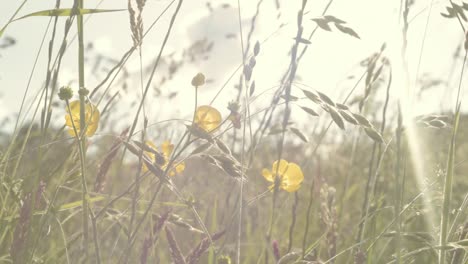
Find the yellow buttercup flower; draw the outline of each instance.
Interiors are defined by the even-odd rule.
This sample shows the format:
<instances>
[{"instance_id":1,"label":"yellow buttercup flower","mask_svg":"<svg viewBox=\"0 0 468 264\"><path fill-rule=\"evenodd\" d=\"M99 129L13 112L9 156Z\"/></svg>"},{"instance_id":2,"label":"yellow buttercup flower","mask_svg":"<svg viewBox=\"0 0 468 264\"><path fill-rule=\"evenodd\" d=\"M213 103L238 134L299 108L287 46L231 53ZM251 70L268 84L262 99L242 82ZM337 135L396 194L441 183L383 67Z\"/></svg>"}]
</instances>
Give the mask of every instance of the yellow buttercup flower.
<instances>
[{"instance_id":1,"label":"yellow buttercup flower","mask_svg":"<svg viewBox=\"0 0 468 264\"><path fill-rule=\"evenodd\" d=\"M167 168L169 161L170 158L174 148L174 145L169 142L167 140L162 143L161 148L162 154L163 156L163 160L158 160L158 159L157 155L153 152L149 151L144 151L144 154L153 162L155 166L160 166L163 171ZM173 163L173 167L174 165L176 166L171 169L168 171L169 176L174 176L181 173L185 170L185 163L183 162L178 162L180 163ZM154 144L154 143L150 141L146 141L146 145L152 148L157 152L157 148ZM143 163L142 168L143 172L149 171L145 163Z\"/></svg>"},{"instance_id":2,"label":"yellow buttercup flower","mask_svg":"<svg viewBox=\"0 0 468 264\"><path fill-rule=\"evenodd\" d=\"M221 121L221 116L220 112L216 109L212 107L207 105L202 105L204 106L199 106L196 111L195 116L194 123L204 130L209 133L210 132L214 131L220 125Z\"/></svg>"},{"instance_id":3,"label":"yellow buttercup flower","mask_svg":"<svg viewBox=\"0 0 468 264\"><path fill-rule=\"evenodd\" d=\"M304 178L303 173L301 169L297 164L281 159L280 161L275 161L272 167L272 171L265 168L261 171L264 178L268 181L274 183L270 187L270 189L273 189L275 185L275 181L278 181L279 188L284 190L288 192L294 192L298 190Z\"/></svg>"},{"instance_id":4,"label":"yellow buttercup flower","mask_svg":"<svg viewBox=\"0 0 468 264\"><path fill-rule=\"evenodd\" d=\"M66 119L66 126L69 128L68 133L72 136L76 136L73 128L73 123L76 129L79 134L80 132L80 101L76 101L70 102L69 106L66 110L65 121ZM86 136L90 136L94 135L98 127L99 122L100 118L100 113L96 106L95 106L89 102L85 104L85 115L86 133L85 131Z\"/></svg>"}]
</instances>

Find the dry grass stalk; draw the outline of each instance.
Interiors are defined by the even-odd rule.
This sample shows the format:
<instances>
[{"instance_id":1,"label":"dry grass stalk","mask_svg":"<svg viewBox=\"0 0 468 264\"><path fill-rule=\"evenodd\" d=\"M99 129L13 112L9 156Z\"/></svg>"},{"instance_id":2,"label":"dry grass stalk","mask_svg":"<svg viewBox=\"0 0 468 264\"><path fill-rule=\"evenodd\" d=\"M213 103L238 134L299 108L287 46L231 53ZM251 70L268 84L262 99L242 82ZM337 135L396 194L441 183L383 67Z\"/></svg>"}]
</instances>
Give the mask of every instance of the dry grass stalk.
<instances>
[{"instance_id":1,"label":"dry grass stalk","mask_svg":"<svg viewBox=\"0 0 468 264\"><path fill-rule=\"evenodd\" d=\"M145 6L146 0L137 0L136 2L137 6L137 10L134 9L131 3L131 0L129 0L128 3L128 9L130 17L130 23L132 39L134 44L134 47L138 47L141 46L142 42L143 34L143 27L142 14L144 6Z\"/></svg>"},{"instance_id":2,"label":"dry grass stalk","mask_svg":"<svg viewBox=\"0 0 468 264\"><path fill-rule=\"evenodd\" d=\"M166 236L168 241L170 252L171 257L174 263L175 264L186 264L185 260L179 247L175 239L174 235L172 231L169 227L166 226L165 228Z\"/></svg>"},{"instance_id":3,"label":"dry grass stalk","mask_svg":"<svg viewBox=\"0 0 468 264\"><path fill-rule=\"evenodd\" d=\"M159 177L161 177L164 175L164 171L158 166L154 164L153 164L149 157L145 156L147 155L142 155L141 157L143 162L144 162L150 172L151 171L155 176ZM135 155L139 157L140 155L141 150L140 150L136 147L135 142L129 143L125 141L121 141L127 148L127 149Z\"/></svg>"},{"instance_id":4,"label":"dry grass stalk","mask_svg":"<svg viewBox=\"0 0 468 264\"><path fill-rule=\"evenodd\" d=\"M459 248L454 251L451 264L461 264L466 253L465 254L466 249ZM464 225L460 227L458 239L461 241L468 238L468 222L464 222L466 223Z\"/></svg>"},{"instance_id":5,"label":"dry grass stalk","mask_svg":"<svg viewBox=\"0 0 468 264\"><path fill-rule=\"evenodd\" d=\"M196 155L206 151L207 150L211 147L211 143L207 142L208 143L205 143L199 146L192 151L191 155Z\"/></svg>"},{"instance_id":6,"label":"dry grass stalk","mask_svg":"<svg viewBox=\"0 0 468 264\"><path fill-rule=\"evenodd\" d=\"M31 204L33 201L32 193L28 193L23 200L22 205L20 209L19 219L16 225L15 230L13 236L13 241L10 248L10 253L13 263L21 263L25 255L27 255L25 251L25 247L27 244L28 229L33 208L32 208ZM44 192L45 188L45 183L41 181L36 192L35 203L34 208L38 208L41 203L41 197Z\"/></svg>"},{"instance_id":7,"label":"dry grass stalk","mask_svg":"<svg viewBox=\"0 0 468 264\"><path fill-rule=\"evenodd\" d=\"M272 243L273 254L276 261L277 263L280 260L281 256L279 248L279 245L277 240L274 240Z\"/></svg>"},{"instance_id":8,"label":"dry grass stalk","mask_svg":"<svg viewBox=\"0 0 468 264\"><path fill-rule=\"evenodd\" d=\"M238 180L245 180L245 179L242 175L242 170L241 166L237 160L235 160L235 158L231 156L217 155L213 155L215 156L211 156L216 160L216 165L220 168L228 175Z\"/></svg>"},{"instance_id":9,"label":"dry grass stalk","mask_svg":"<svg viewBox=\"0 0 468 264\"><path fill-rule=\"evenodd\" d=\"M198 263L199 258L205 253L208 249L210 245L210 241L208 237L206 237L202 240L201 240L197 246L193 248L186 258L186 260L187 264L193 264ZM215 241L219 239L225 234L225 230L223 230L212 235L212 241Z\"/></svg>"},{"instance_id":10,"label":"dry grass stalk","mask_svg":"<svg viewBox=\"0 0 468 264\"><path fill-rule=\"evenodd\" d=\"M121 133L119 138L115 140L104 160L99 167L99 169L96 178L94 189L95 192L102 192L105 186L107 173L111 165L113 160L118 152L118 150L120 146L122 141L125 140L127 134L129 130L129 128L127 128Z\"/></svg>"},{"instance_id":11,"label":"dry grass stalk","mask_svg":"<svg viewBox=\"0 0 468 264\"><path fill-rule=\"evenodd\" d=\"M158 237L159 232L161 231L167 220L169 216L169 211L160 216L156 216L154 217L158 219L157 220L153 227L152 231L147 235L143 243L142 254L141 252L140 259L140 263L142 264L146 264L147 262L150 250L154 244Z\"/></svg>"},{"instance_id":12,"label":"dry grass stalk","mask_svg":"<svg viewBox=\"0 0 468 264\"><path fill-rule=\"evenodd\" d=\"M336 191L334 187L330 187L324 182L320 191L320 196L321 202L320 206L321 210L321 217L322 223L326 228L327 232L326 239L328 246L328 252L329 258L333 258L336 254L337 250L337 217L335 203L335 195ZM334 264L334 261L330 262Z\"/></svg>"}]
</instances>

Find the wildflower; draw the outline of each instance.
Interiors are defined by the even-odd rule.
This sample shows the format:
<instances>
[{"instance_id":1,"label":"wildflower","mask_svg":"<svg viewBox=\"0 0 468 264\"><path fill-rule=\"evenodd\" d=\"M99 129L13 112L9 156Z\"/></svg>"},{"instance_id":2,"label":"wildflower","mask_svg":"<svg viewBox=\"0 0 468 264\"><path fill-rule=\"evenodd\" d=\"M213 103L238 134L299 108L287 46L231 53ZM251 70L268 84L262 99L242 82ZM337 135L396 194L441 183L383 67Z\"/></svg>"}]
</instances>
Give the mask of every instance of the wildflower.
<instances>
[{"instance_id":1,"label":"wildflower","mask_svg":"<svg viewBox=\"0 0 468 264\"><path fill-rule=\"evenodd\" d=\"M298 190L304 178L303 173L301 169L297 164L281 159L280 161L274 161L272 168L272 172L264 168L262 172L263 177L268 181L274 183L270 187L271 190L275 187L275 183L278 184L278 187L288 192L294 192Z\"/></svg>"},{"instance_id":2,"label":"wildflower","mask_svg":"<svg viewBox=\"0 0 468 264\"><path fill-rule=\"evenodd\" d=\"M194 76L191 82L192 86L197 87L201 86L205 84L205 77L202 73L198 73L198 74Z\"/></svg>"},{"instance_id":3,"label":"wildflower","mask_svg":"<svg viewBox=\"0 0 468 264\"><path fill-rule=\"evenodd\" d=\"M100 118L100 113L96 106L88 102L85 105L85 120L86 130L85 132L86 136L90 136L94 135L98 127L99 122ZM73 126L73 124L80 135L80 101L76 101L70 102L69 107L67 109L67 113L65 117L66 124L69 128L68 133L72 136L76 136Z\"/></svg>"},{"instance_id":4,"label":"wildflower","mask_svg":"<svg viewBox=\"0 0 468 264\"><path fill-rule=\"evenodd\" d=\"M196 111L195 116L194 123L200 128L209 133L216 129L220 125L221 121L221 116L220 112L216 109L212 107L207 105L202 105L204 106L199 106Z\"/></svg>"},{"instance_id":5,"label":"wildflower","mask_svg":"<svg viewBox=\"0 0 468 264\"><path fill-rule=\"evenodd\" d=\"M167 140L162 143L161 148L163 159L164 160L160 160L154 152L150 151L144 151L144 154L153 162L155 166L159 166L162 170L166 170L167 166L168 166L169 160L174 149L174 145ZM172 168L168 171L169 176L174 176L181 173L185 170L185 162L181 162L174 165L176 166ZM146 141L146 145L151 148L157 151L157 148L152 141ZM148 167L143 162L142 168L143 172L148 171Z\"/></svg>"}]
</instances>

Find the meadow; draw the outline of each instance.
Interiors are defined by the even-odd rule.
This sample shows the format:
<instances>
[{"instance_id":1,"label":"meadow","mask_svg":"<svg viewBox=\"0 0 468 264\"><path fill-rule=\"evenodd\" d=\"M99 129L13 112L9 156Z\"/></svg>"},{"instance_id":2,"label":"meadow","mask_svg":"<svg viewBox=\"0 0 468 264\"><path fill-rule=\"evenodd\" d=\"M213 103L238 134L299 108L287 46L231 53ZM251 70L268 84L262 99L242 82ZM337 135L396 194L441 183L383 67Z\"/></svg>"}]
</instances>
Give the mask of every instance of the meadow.
<instances>
[{"instance_id":1,"label":"meadow","mask_svg":"<svg viewBox=\"0 0 468 264\"><path fill-rule=\"evenodd\" d=\"M51 0L51 9L28 13L22 11L28 0L14 2L19 6L0 30L0 51L6 54L16 45L11 25L41 18L50 22L37 54L48 54L37 93L28 84L18 105L1 123L0 150L0 263L172 263L176 264L325 263L362 264L367 263L468 264L468 144L464 75L468 51L468 41L465 37L468 24L468 3L445 1L434 3L443 12L431 13L432 1L422 11L442 18L460 32L456 50L443 50L455 65L445 81L409 71L407 45L411 38L411 20L419 14L414 1L402 0L400 4L399 49L396 56L387 42L357 62L352 75L344 77L348 84L340 96L302 81L298 73L306 55L321 40L319 32L335 34L345 39L360 39L359 29L328 12L333 0L322 7L320 16L310 16L311 0L294 1L295 12L288 28L292 30L288 49L275 51L286 55L289 61L281 75L271 77L277 84L268 88L256 79L260 67L268 67L264 47L270 39L255 39L256 20L264 11L260 0L247 26L241 24L242 1L232 1L221 8L238 8L238 30L236 36L240 49L238 65L221 86L213 88L212 80L221 77L195 70L189 77L180 68L210 54L213 45L207 40L196 41L179 58L165 52L185 2L181 0L168 1L164 10L146 10L146 0L129 0L127 10L100 9L83 0L73 0L70 6ZM133 45L115 58L105 58L93 51L93 40L86 36L93 22L86 24L86 17L125 12L129 21L125 32ZM438 110L412 115L412 105L431 89L444 89L450 96ZM71 58L76 67L75 82L61 83L62 62ZM152 54L142 51L147 35L155 31L162 36ZM131 57L140 62L136 75L130 75L126 65ZM171 92L170 82L174 79L183 81L184 92ZM172 115L166 118L149 113L154 106L163 108ZM189 98L190 106L173 104L177 97ZM206 98L204 90L215 89L214 96ZM279 12L287 1L276 1ZM13 87L1 87L3 94Z\"/></svg>"}]
</instances>

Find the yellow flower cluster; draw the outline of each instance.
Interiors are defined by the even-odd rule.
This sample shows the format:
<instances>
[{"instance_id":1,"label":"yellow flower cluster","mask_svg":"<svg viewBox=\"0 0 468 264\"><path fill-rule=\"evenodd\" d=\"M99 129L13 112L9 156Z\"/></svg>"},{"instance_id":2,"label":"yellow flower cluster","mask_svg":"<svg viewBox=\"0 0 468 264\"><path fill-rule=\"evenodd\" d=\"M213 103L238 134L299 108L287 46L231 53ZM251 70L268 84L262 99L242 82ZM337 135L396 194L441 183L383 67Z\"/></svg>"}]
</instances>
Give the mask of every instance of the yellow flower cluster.
<instances>
[{"instance_id":1,"label":"yellow flower cluster","mask_svg":"<svg viewBox=\"0 0 468 264\"><path fill-rule=\"evenodd\" d=\"M174 149L174 145L169 142L167 140L162 143L161 148L162 153L164 158L164 160L160 161L157 160L156 154L150 151L144 151L144 153L152 162L152 163L157 165L161 167L161 169L166 170L167 166L168 166L169 160ZM180 162L175 165L175 167L171 168L168 173L169 176L174 176L181 173L185 170L185 164L184 162ZM158 150L154 143L150 141L146 141L146 145L152 148L157 151ZM142 167L142 171L144 172L148 171L147 165L143 163Z\"/></svg>"},{"instance_id":2,"label":"yellow flower cluster","mask_svg":"<svg viewBox=\"0 0 468 264\"><path fill-rule=\"evenodd\" d=\"M275 186L288 192L294 192L299 189L304 179L304 176L300 166L292 162L282 159L274 162L271 171L265 168L262 171L262 175L267 181L272 183L269 188L273 190ZM194 117L194 124L205 132L210 133L218 129L221 124L222 118L220 112L215 108L208 105L202 105L197 108ZM160 167L161 169L166 170L175 146L168 141L164 141L160 147L162 154L162 158L156 154L158 150L153 142L147 140L146 145L155 150L156 152L144 151L145 156L150 159L152 163ZM80 120L80 101L74 101L69 104L65 118L68 129L68 133L72 136L76 136L73 126L75 127L77 132L81 133ZM98 127L100 117L100 113L96 106L88 102L85 106L86 130L84 135L89 136L94 135ZM172 166L168 172L169 176L174 176L181 173L185 170L185 162L179 162ZM205 82L203 77L197 75L192 82L198 86ZM148 171L148 167L143 163L142 168L143 172Z\"/></svg>"}]
</instances>

